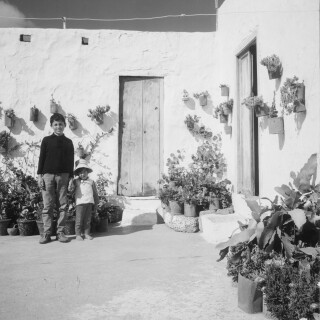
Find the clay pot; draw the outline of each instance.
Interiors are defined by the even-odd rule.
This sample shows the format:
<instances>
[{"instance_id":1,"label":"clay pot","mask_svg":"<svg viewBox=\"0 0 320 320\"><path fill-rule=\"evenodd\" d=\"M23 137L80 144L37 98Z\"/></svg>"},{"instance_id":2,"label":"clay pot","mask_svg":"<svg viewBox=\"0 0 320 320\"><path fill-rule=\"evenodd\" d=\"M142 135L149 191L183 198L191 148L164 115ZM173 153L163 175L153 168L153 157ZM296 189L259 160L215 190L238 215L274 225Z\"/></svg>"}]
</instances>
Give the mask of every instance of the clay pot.
<instances>
[{"instance_id":1,"label":"clay pot","mask_svg":"<svg viewBox=\"0 0 320 320\"><path fill-rule=\"evenodd\" d=\"M11 220L12 219L1 219L0 222L0 236L4 236L8 234L7 232L7 228Z\"/></svg>"},{"instance_id":2,"label":"clay pot","mask_svg":"<svg viewBox=\"0 0 320 320\"><path fill-rule=\"evenodd\" d=\"M18 225L16 224L11 228L7 228L7 231L8 235L13 236L14 236L18 235L18 230L19 232Z\"/></svg>"}]
</instances>

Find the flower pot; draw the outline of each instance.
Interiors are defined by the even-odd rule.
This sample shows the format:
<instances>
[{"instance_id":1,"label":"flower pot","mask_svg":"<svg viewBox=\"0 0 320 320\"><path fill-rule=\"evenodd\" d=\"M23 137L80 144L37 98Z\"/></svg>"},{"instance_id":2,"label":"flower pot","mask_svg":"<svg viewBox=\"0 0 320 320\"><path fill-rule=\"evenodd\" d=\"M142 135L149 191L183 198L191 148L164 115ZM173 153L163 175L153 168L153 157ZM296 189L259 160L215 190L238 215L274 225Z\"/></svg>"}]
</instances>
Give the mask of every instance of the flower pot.
<instances>
[{"instance_id":1,"label":"flower pot","mask_svg":"<svg viewBox=\"0 0 320 320\"><path fill-rule=\"evenodd\" d=\"M38 220L36 221L38 229L40 236L42 236L44 232L44 225L43 221ZM51 229L51 235L54 236L56 235L57 224L57 220L52 220Z\"/></svg>"},{"instance_id":2,"label":"flower pot","mask_svg":"<svg viewBox=\"0 0 320 320\"><path fill-rule=\"evenodd\" d=\"M192 204L184 203L184 216L189 217L196 217L198 216L197 211L196 205Z\"/></svg>"},{"instance_id":3,"label":"flower pot","mask_svg":"<svg viewBox=\"0 0 320 320\"><path fill-rule=\"evenodd\" d=\"M102 114L98 116L97 115L94 119L94 122L98 125L104 124L103 123L103 114Z\"/></svg>"},{"instance_id":4,"label":"flower pot","mask_svg":"<svg viewBox=\"0 0 320 320\"><path fill-rule=\"evenodd\" d=\"M284 132L284 122L283 117L275 117L273 118L269 118L268 121L269 130L269 134L280 134Z\"/></svg>"},{"instance_id":5,"label":"flower pot","mask_svg":"<svg viewBox=\"0 0 320 320\"><path fill-rule=\"evenodd\" d=\"M223 107L223 113L224 115L228 115L232 113L232 109L227 105L223 105L222 109Z\"/></svg>"},{"instance_id":6,"label":"flower pot","mask_svg":"<svg viewBox=\"0 0 320 320\"><path fill-rule=\"evenodd\" d=\"M181 203L177 201L175 201L169 200L169 206L171 214L175 215L179 215L183 214L183 203Z\"/></svg>"},{"instance_id":7,"label":"flower pot","mask_svg":"<svg viewBox=\"0 0 320 320\"><path fill-rule=\"evenodd\" d=\"M206 106L207 104L207 96L203 95L200 95L199 98L199 104L202 106Z\"/></svg>"},{"instance_id":8,"label":"flower pot","mask_svg":"<svg viewBox=\"0 0 320 320\"><path fill-rule=\"evenodd\" d=\"M34 220L17 220L19 232L20 236L31 236L35 234L36 230L36 221Z\"/></svg>"},{"instance_id":9,"label":"flower pot","mask_svg":"<svg viewBox=\"0 0 320 320\"><path fill-rule=\"evenodd\" d=\"M245 312L250 314L255 313L262 312L262 305L263 303L262 292L258 287L258 283L244 277L240 274L239 273L238 280L238 307Z\"/></svg>"},{"instance_id":10,"label":"flower pot","mask_svg":"<svg viewBox=\"0 0 320 320\"><path fill-rule=\"evenodd\" d=\"M228 115L222 114L220 114L219 117L220 119L220 123L227 123L228 121Z\"/></svg>"},{"instance_id":11,"label":"flower pot","mask_svg":"<svg viewBox=\"0 0 320 320\"><path fill-rule=\"evenodd\" d=\"M268 70L269 79L271 80L274 79L280 78L282 75L282 67L280 66L279 65L276 71L270 71Z\"/></svg>"},{"instance_id":12,"label":"flower pot","mask_svg":"<svg viewBox=\"0 0 320 320\"><path fill-rule=\"evenodd\" d=\"M255 109L255 113L256 117L268 116L269 114L269 109L267 105L265 104L261 104L263 105L256 105L254 109Z\"/></svg>"},{"instance_id":13,"label":"flower pot","mask_svg":"<svg viewBox=\"0 0 320 320\"><path fill-rule=\"evenodd\" d=\"M51 113L53 114L58 112L58 106L56 102L52 101L50 103L50 113Z\"/></svg>"},{"instance_id":14,"label":"flower pot","mask_svg":"<svg viewBox=\"0 0 320 320\"><path fill-rule=\"evenodd\" d=\"M225 133L227 134L231 134L232 132L232 126L225 125L224 128Z\"/></svg>"},{"instance_id":15,"label":"flower pot","mask_svg":"<svg viewBox=\"0 0 320 320\"><path fill-rule=\"evenodd\" d=\"M302 102L306 101L305 100L305 87L304 83L300 83L299 85L298 83L297 92L297 99Z\"/></svg>"},{"instance_id":16,"label":"flower pot","mask_svg":"<svg viewBox=\"0 0 320 320\"><path fill-rule=\"evenodd\" d=\"M219 198L212 198L211 200L210 198L209 210L218 210L220 207Z\"/></svg>"},{"instance_id":17,"label":"flower pot","mask_svg":"<svg viewBox=\"0 0 320 320\"><path fill-rule=\"evenodd\" d=\"M5 117L5 126L9 127L7 128L12 128L14 125L14 118L8 117L6 114Z\"/></svg>"},{"instance_id":18,"label":"flower pot","mask_svg":"<svg viewBox=\"0 0 320 320\"><path fill-rule=\"evenodd\" d=\"M8 235L7 230L7 228L11 220L12 219L1 219L0 222L0 236L3 236Z\"/></svg>"},{"instance_id":19,"label":"flower pot","mask_svg":"<svg viewBox=\"0 0 320 320\"><path fill-rule=\"evenodd\" d=\"M293 112L295 113L306 112L306 108L304 104L301 102L297 100L295 102L294 100L294 105Z\"/></svg>"},{"instance_id":20,"label":"flower pot","mask_svg":"<svg viewBox=\"0 0 320 320\"><path fill-rule=\"evenodd\" d=\"M108 218L104 218L106 219L100 219L96 225L95 226L95 232L100 233L104 233L108 231Z\"/></svg>"},{"instance_id":21,"label":"flower pot","mask_svg":"<svg viewBox=\"0 0 320 320\"><path fill-rule=\"evenodd\" d=\"M19 232L18 225L16 224L11 228L7 228L8 235L10 236L14 236L18 235L18 230Z\"/></svg>"},{"instance_id":22,"label":"flower pot","mask_svg":"<svg viewBox=\"0 0 320 320\"><path fill-rule=\"evenodd\" d=\"M225 86L221 86L221 96L229 96L229 87Z\"/></svg>"},{"instance_id":23,"label":"flower pot","mask_svg":"<svg viewBox=\"0 0 320 320\"><path fill-rule=\"evenodd\" d=\"M75 119L70 119L68 120L69 128L72 130L76 130L78 127L77 120Z\"/></svg>"},{"instance_id":24,"label":"flower pot","mask_svg":"<svg viewBox=\"0 0 320 320\"><path fill-rule=\"evenodd\" d=\"M122 207L116 206L115 205L114 210L109 210L108 213L108 218L110 223L116 223L122 221L123 211Z\"/></svg>"},{"instance_id":25,"label":"flower pot","mask_svg":"<svg viewBox=\"0 0 320 320\"><path fill-rule=\"evenodd\" d=\"M75 220L73 219L71 220L66 220L65 223L64 231L65 235L75 235Z\"/></svg>"},{"instance_id":26,"label":"flower pot","mask_svg":"<svg viewBox=\"0 0 320 320\"><path fill-rule=\"evenodd\" d=\"M36 108L31 108L30 111L30 119L28 120L36 122L38 121L39 110Z\"/></svg>"}]
</instances>

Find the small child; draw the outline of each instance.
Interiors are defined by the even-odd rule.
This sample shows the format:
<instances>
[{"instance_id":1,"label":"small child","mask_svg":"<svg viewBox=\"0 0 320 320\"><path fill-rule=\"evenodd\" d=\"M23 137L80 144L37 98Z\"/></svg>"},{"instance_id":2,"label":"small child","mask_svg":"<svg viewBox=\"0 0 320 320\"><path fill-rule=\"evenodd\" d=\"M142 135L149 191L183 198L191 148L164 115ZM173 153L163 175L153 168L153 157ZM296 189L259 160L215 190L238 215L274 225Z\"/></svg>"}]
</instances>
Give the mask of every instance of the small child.
<instances>
[{"instance_id":1,"label":"small child","mask_svg":"<svg viewBox=\"0 0 320 320\"><path fill-rule=\"evenodd\" d=\"M96 213L97 207L99 201L97 189L94 181L88 177L88 174L92 172L92 170L88 165L85 159L80 159L73 174L79 176L70 183L69 187L69 191L75 192L76 212L76 220L75 224L76 240L83 241L83 235L85 239L93 240L93 238L90 234L90 230L91 216L92 212Z\"/></svg>"}]
</instances>

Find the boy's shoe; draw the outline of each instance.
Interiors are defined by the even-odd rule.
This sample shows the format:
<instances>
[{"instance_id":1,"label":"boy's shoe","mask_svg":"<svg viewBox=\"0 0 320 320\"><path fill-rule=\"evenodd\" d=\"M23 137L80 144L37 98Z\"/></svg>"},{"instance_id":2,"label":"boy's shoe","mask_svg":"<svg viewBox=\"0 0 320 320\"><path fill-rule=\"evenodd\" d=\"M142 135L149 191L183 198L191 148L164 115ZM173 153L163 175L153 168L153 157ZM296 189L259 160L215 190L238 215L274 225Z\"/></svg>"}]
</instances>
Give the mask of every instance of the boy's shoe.
<instances>
[{"instance_id":1,"label":"boy's shoe","mask_svg":"<svg viewBox=\"0 0 320 320\"><path fill-rule=\"evenodd\" d=\"M41 244L45 244L51 242L51 236L48 234L43 234L40 239L39 242Z\"/></svg>"},{"instance_id":2,"label":"boy's shoe","mask_svg":"<svg viewBox=\"0 0 320 320\"><path fill-rule=\"evenodd\" d=\"M70 240L69 238L65 236L65 234L61 232L62 233L58 233L56 238L59 242L66 243L70 241Z\"/></svg>"},{"instance_id":3,"label":"boy's shoe","mask_svg":"<svg viewBox=\"0 0 320 320\"><path fill-rule=\"evenodd\" d=\"M91 235L87 234L85 234L85 239L92 240L93 238Z\"/></svg>"},{"instance_id":4,"label":"boy's shoe","mask_svg":"<svg viewBox=\"0 0 320 320\"><path fill-rule=\"evenodd\" d=\"M78 235L76 236L76 240L81 241L83 241L84 240L82 236Z\"/></svg>"}]
</instances>

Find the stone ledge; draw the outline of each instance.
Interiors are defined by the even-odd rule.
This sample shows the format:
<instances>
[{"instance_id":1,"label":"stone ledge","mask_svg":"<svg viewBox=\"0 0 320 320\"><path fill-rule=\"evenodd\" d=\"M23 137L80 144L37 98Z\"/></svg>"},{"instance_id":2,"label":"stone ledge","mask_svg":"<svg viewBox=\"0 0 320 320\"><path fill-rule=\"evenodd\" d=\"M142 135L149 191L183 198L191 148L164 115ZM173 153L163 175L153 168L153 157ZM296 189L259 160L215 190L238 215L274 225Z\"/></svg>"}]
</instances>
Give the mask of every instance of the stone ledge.
<instances>
[{"instance_id":1,"label":"stone ledge","mask_svg":"<svg viewBox=\"0 0 320 320\"><path fill-rule=\"evenodd\" d=\"M178 232L194 233L199 231L199 218L197 217L187 217L183 215L173 215L169 212L168 212L161 207L157 208L157 212L163 219L166 225L172 229Z\"/></svg>"}]
</instances>

